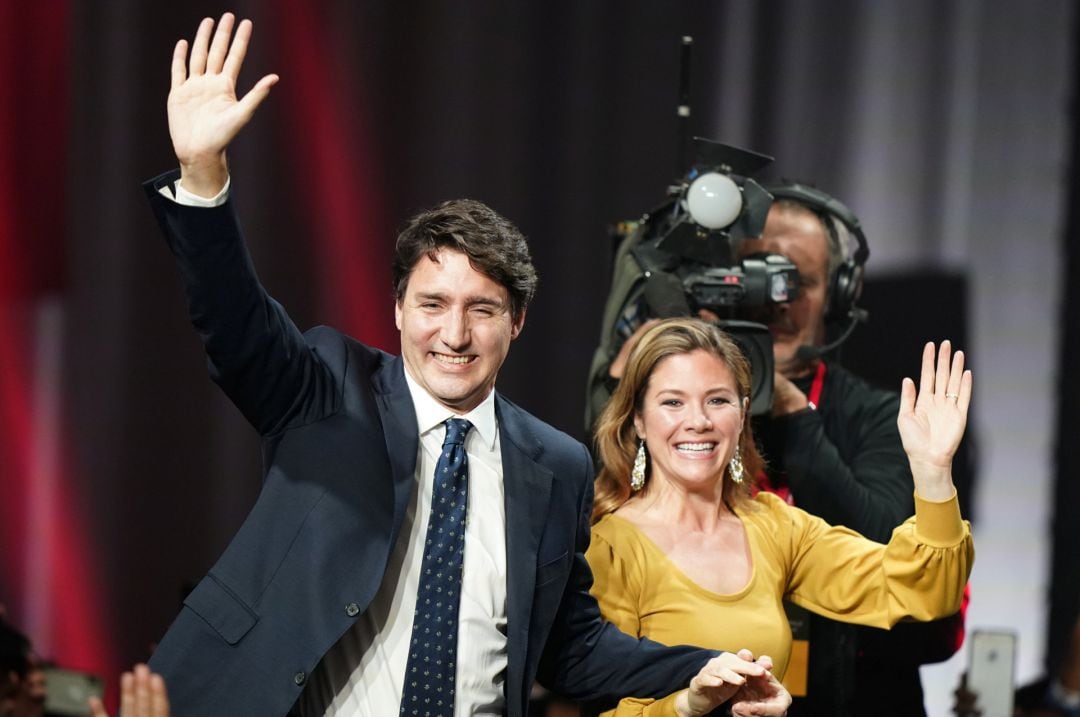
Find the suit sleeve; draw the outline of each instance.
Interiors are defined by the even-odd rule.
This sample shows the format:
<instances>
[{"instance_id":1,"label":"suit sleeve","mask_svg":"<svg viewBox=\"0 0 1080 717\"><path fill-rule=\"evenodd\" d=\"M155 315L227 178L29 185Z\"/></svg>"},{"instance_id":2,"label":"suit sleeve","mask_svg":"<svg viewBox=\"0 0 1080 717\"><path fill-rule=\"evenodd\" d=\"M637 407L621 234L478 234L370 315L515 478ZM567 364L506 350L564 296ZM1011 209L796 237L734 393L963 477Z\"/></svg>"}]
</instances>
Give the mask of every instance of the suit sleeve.
<instances>
[{"instance_id":1,"label":"suit sleeve","mask_svg":"<svg viewBox=\"0 0 1080 717\"><path fill-rule=\"evenodd\" d=\"M587 481L582 491L577 530L578 540L569 579L539 666L538 677L541 683L558 693L577 700L590 701L595 707L608 708L628 694L650 697L662 697L683 687L716 652L687 646L668 647L644 638L638 639L622 632L613 624L602 619L597 601L589 592L594 578L584 556L589 546L592 500L592 463L587 451L581 446L580 462Z\"/></svg>"},{"instance_id":2,"label":"suit sleeve","mask_svg":"<svg viewBox=\"0 0 1080 717\"><path fill-rule=\"evenodd\" d=\"M143 185L176 262L188 305L190 318L204 346L211 376L262 435L274 434L294 422L308 422L334 411L340 396L319 353L310 348L283 308L267 294L259 281L243 238L232 200L213 208L183 206L160 195L159 188L176 180L178 172L170 172ZM344 355L343 342L331 343L323 350Z\"/></svg>"}]
</instances>

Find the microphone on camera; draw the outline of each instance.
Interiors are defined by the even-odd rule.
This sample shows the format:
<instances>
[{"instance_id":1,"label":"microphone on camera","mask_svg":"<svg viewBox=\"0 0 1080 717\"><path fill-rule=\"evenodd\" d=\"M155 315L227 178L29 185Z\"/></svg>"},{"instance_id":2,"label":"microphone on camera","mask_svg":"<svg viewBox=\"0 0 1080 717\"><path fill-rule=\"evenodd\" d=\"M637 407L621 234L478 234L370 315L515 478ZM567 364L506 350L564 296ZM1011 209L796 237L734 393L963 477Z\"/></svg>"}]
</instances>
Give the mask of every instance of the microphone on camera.
<instances>
[{"instance_id":1,"label":"microphone on camera","mask_svg":"<svg viewBox=\"0 0 1080 717\"><path fill-rule=\"evenodd\" d=\"M841 346L849 337L858 323L865 322L868 318L868 312L864 309L854 306L849 313L850 321L843 333L834 341L822 346L801 345L796 349L795 358L802 362L808 362L816 360L826 355Z\"/></svg>"}]
</instances>

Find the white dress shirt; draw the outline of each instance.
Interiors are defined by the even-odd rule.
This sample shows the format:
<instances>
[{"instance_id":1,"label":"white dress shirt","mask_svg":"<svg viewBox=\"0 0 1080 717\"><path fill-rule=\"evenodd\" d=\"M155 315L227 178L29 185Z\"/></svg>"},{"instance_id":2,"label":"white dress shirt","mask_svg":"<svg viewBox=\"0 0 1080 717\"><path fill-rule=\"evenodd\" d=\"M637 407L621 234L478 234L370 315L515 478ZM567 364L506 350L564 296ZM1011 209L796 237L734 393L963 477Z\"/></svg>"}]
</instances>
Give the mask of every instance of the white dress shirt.
<instances>
[{"instance_id":1,"label":"white dress shirt","mask_svg":"<svg viewBox=\"0 0 1080 717\"><path fill-rule=\"evenodd\" d=\"M301 696L301 714L305 717L328 716L384 717L398 713L404 680L436 466L445 434L444 421L456 415L436 401L405 372L417 416L420 444L416 475L417 488L412 497L382 585L368 610L322 660ZM455 698L455 715L501 716L505 713L506 625L506 537L500 445L492 392L477 408L462 416L473 424L464 443L468 454L469 480L462 590L459 612Z\"/></svg>"}]
</instances>

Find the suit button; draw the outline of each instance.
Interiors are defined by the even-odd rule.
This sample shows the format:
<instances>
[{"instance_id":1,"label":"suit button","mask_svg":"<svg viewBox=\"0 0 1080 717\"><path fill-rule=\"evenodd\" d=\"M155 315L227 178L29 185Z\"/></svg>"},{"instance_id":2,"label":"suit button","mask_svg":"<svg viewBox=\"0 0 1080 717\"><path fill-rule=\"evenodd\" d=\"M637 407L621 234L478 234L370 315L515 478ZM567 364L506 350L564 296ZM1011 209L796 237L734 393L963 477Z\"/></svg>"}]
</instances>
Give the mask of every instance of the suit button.
<instances>
[{"instance_id":1,"label":"suit button","mask_svg":"<svg viewBox=\"0 0 1080 717\"><path fill-rule=\"evenodd\" d=\"M301 686L305 683L306 679L306 673L303 671L298 671L294 676L294 682L297 686Z\"/></svg>"},{"instance_id":2,"label":"suit button","mask_svg":"<svg viewBox=\"0 0 1080 717\"><path fill-rule=\"evenodd\" d=\"M355 617L359 614L360 610L356 602L351 602L346 606L345 611L348 617Z\"/></svg>"}]
</instances>

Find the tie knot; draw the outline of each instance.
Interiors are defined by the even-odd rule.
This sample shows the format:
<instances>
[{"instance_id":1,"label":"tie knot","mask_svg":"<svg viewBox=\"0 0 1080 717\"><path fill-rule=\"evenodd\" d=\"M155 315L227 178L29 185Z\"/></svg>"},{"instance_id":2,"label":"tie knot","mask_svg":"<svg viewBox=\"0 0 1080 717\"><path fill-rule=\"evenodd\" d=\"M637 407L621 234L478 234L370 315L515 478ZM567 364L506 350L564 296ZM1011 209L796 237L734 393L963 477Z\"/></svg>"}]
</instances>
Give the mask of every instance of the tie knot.
<instances>
[{"instance_id":1,"label":"tie knot","mask_svg":"<svg viewBox=\"0 0 1080 717\"><path fill-rule=\"evenodd\" d=\"M472 425L468 420L459 418L452 418L445 421L446 429L446 433L443 446L463 444L466 436Z\"/></svg>"}]
</instances>

